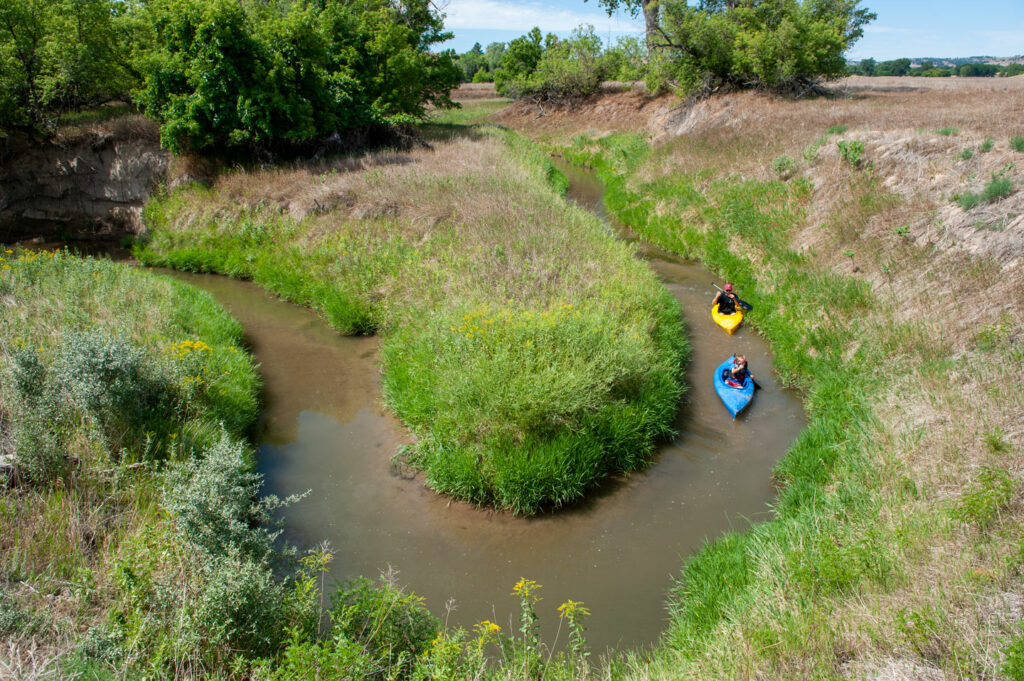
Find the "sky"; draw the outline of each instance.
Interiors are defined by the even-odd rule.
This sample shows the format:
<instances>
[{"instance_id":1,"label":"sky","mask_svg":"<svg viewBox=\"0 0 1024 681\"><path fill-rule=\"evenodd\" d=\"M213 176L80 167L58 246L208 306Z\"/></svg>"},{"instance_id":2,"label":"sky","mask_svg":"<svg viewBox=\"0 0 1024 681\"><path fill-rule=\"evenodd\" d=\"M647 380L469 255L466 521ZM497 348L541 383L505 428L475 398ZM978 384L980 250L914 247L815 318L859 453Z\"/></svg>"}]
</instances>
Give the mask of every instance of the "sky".
<instances>
[{"instance_id":1,"label":"sky","mask_svg":"<svg viewBox=\"0 0 1024 681\"><path fill-rule=\"evenodd\" d=\"M985 55L997 57L1024 55L1024 0L861 0L861 5L877 13L877 19L866 26L864 37L853 46L846 56L853 60L868 58L885 60L903 57L963 57ZM552 0L545 2L530 0L438 0L437 4L446 15L445 26L455 34L455 38L439 47L465 52L477 41L484 46L494 41L506 42L537 26L545 33L550 32L563 36L582 23L591 23L601 37L612 42L622 35L642 36L643 20L620 11L611 17L593 0Z\"/></svg>"}]
</instances>

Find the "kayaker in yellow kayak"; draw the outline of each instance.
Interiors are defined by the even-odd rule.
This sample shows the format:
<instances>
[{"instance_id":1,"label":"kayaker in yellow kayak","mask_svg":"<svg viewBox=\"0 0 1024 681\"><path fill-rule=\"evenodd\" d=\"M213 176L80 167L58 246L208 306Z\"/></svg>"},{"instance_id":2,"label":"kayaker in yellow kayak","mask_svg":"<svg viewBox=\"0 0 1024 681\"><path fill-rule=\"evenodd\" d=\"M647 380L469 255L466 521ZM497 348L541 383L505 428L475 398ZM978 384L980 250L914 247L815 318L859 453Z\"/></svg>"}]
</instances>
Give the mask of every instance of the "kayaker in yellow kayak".
<instances>
[{"instance_id":1,"label":"kayaker in yellow kayak","mask_svg":"<svg viewBox=\"0 0 1024 681\"><path fill-rule=\"evenodd\" d=\"M712 305L718 305L718 313L722 315L730 315L735 314L738 302L738 297L733 291L733 287L732 283L726 283L723 290L719 291L714 298Z\"/></svg>"}]
</instances>

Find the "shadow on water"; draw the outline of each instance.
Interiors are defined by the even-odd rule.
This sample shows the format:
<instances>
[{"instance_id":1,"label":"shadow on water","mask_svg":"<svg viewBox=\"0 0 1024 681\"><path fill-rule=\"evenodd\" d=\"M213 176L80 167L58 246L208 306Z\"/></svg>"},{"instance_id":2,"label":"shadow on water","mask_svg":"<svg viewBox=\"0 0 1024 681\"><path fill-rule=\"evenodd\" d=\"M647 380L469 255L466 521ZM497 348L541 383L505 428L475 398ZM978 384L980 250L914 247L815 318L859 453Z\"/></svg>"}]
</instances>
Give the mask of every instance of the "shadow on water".
<instances>
[{"instance_id":1,"label":"shadow on water","mask_svg":"<svg viewBox=\"0 0 1024 681\"><path fill-rule=\"evenodd\" d=\"M666 625L665 595L686 556L726 530L741 529L765 513L773 497L769 472L805 424L798 397L780 388L771 375L772 359L764 342L746 327L729 337L710 321L713 276L701 267L645 247L656 254L649 262L676 298L685 316L692 346L688 400L679 413L677 437L662 444L648 469L610 480L581 503L555 513L521 518L443 498L427 490L420 477L398 474L389 460L409 436L381 402L376 338L340 336L313 313L273 298L253 284L210 275L174 274L212 293L243 325L264 378L266 403L259 449L260 471L265 475L267 491L281 496L311 490L311 495L286 511L286 539L304 548L328 539L337 554L330 573L336 579L376 575L394 566L400 582L425 598L432 611L444 616L446 602L455 599L449 623L468 627L485 618L507 627L517 608L510 589L521 576L543 584L539 609L547 641L553 639L558 623L556 607L567 599L582 600L592 613L586 625L593 649L653 644ZM764 388L750 409L734 422L720 403L711 384L712 371L724 357L742 350ZM602 214L600 185L592 175L572 169L570 198Z\"/></svg>"}]
</instances>

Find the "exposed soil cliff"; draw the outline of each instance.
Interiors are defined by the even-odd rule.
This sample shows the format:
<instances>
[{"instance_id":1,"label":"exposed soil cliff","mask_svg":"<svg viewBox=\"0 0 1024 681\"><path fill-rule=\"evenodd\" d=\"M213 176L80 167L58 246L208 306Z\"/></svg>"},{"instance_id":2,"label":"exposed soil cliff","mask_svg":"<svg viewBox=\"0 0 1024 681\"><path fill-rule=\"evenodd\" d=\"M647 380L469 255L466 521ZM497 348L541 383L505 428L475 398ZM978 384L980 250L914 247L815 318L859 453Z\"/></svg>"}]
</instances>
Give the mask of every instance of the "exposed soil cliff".
<instances>
[{"instance_id":1,"label":"exposed soil cliff","mask_svg":"<svg viewBox=\"0 0 1024 681\"><path fill-rule=\"evenodd\" d=\"M109 121L89 128L66 131L50 142L34 142L24 139L9 139L0 153L0 243L35 237L83 236L101 234L133 234L142 231L141 208L153 188L166 177L170 155L160 148L156 125L142 117L130 116Z\"/></svg>"}]
</instances>

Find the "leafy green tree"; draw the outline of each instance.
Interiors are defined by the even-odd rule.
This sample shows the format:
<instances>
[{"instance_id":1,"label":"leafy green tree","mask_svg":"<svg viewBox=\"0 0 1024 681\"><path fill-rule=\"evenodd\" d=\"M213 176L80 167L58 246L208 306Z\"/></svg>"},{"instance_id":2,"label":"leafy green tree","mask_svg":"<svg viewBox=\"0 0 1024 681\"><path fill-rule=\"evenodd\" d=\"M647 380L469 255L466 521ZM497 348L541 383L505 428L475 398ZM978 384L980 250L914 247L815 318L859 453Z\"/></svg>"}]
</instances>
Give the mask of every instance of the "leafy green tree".
<instances>
[{"instance_id":1,"label":"leafy green tree","mask_svg":"<svg viewBox=\"0 0 1024 681\"><path fill-rule=\"evenodd\" d=\"M408 122L424 117L426 104L451 106L448 92L458 81L459 73L450 53L432 54L428 47L449 37L428 0L369 0L359 3L324 0L318 3L251 0L149 0L139 8L146 24L152 27L152 40L142 51L140 62L145 79L139 98L147 113L160 122L162 143L172 150L255 151L302 144L336 132L343 133Z\"/></svg>"},{"instance_id":2,"label":"leafy green tree","mask_svg":"<svg viewBox=\"0 0 1024 681\"><path fill-rule=\"evenodd\" d=\"M1011 77L1024 74L1024 64L1015 62L1003 67L999 75L1007 77Z\"/></svg>"},{"instance_id":3,"label":"leafy green tree","mask_svg":"<svg viewBox=\"0 0 1024 681\"><path fill-rule=\"evenodd\" d=\"M495 73L495 85L497 90L500 94L513 96L517 94L511 89L516 81L520 81L528 76L536 69L544 50L542 35L538 27L534 27L530 32L511 41L502 56L500 67Z\"/></svg>"},{"instance_id":4,"label":"leafy green tree","mask_svg":"<svg viewBox=\"0 0 1024 681\"><path fill-rule=\"evenodd\" d=\"M487 68L487 60L480 43L475 43L473 47L465 53L459 56L458 63L463 81L471 81L477 72Z\"/></svg>"},{"instance_id":5,"label":"leafy green tree","mask_svg":"<svg viewBox=\"0 0 1024 681\"><path fill-rule=\"evenodd\" d=\"M904 76L909 74L910 70L911 60L906 58L899 59L880 62L876 67L874 75L881 76Z\"/></svg>"},{"instance_id":6,"label":"leafy green tree","mask_svg":"<svg viewBox=\"0 0 1024 681\"><path fill-rule=\"evenodd\" d=\"M846 73L845 51L863 35L863 26L876 16L858 5L858 0L724 0L691 7L683 0L667 0L661 4L661 53L668 80L681 92L710 91L723 86L795 91L799 92L814 88L818 80L839 77Z\"/></svg>"},{"instance_id":7,"label":"leafy green tree","mask_svg":"<svg viewBox=\"0 0 1024 681\"><path fill-rule=\"evenodd\" d=\"M997 75L1000 71L1000 66L993 64L964 64L959 67L958 75L962 77L991 77Z\"/></svg>"},{"instance_id":8,"label":"leafy green tree","mask_svg":"<svg viewBox=\"0 0 1024 681\"><path fill-rule=\"evenodd\" d=\"M617 40L616 45L607 49L604 56L606 65L604 69L609 79L628 81L634 81L642 79L645 73L645 65L647 61L647 52L645 43L632 36L622 36Z\"/></svg>"},{"instance_id":9,"label":"leafy green tree","mask_svg":"<svg viewBox=\"0 0 1024 681\"><path fill-rule=\"evenodd\" d=\"M574 101L598 91L602 80L612 75L608 70L617 63L602 52L602 42L591 25L584 25L574 30L568 39L560 40L550 33L542 40L539 29L535 28L528 34L512 41L503 57L502 66L496 73L496 85L502 94L520 98L528 97L538 102L548 101L561 103Z\"/></svg>"},{"instance_id":10,"label":"leafy green tree","mask_svg":"<svg viewBox=\"0 0 1024 681\"><path fill-rule=\"evenodd\" d=\"M130 33L124 29L132 4L118 0L5 0L0 6L0 128L24 127L34 134L53 132L60 113L116 98L125 98L139 80L130 60Z\"/></svg>"},{"instance_id":11,"label":"leafy green tree","mask_svg":"<svg viewBox=\"0 0 1024 681\"><path fill-rule=\"evenodd\" d=\"M871 76L875 75L876 61L872 58L868 58L860 61L855 72L865 76Z\"/></svg>"},{"instance_id":12,"label":"leafy green tree","mask_svg":"<svg viewBox=\"0 0 1024 681\"><path fill-rule=\"evenodd\" d=\"M46 0L6 0L0 6L0 72L2 92L0 96L0 112L5 115L1 122L6 127L27 125L32 129L42 128L44 111L43 78L49 69L44 52L48 36L52 31L52 21Z\"/></svg>"},{"instance_id":13,"label":"leafy green tree","mask_svg":"<svg viewBox=\"0 0 1024 681\"><path fill-rule=\"evenodd\" d=\"M488 70L492 72L496 70L500 66L502 57L506 49L505 43L501 42L493 42L488 44L485 50L485 56Z\"/></svg>"}]
</instances>

